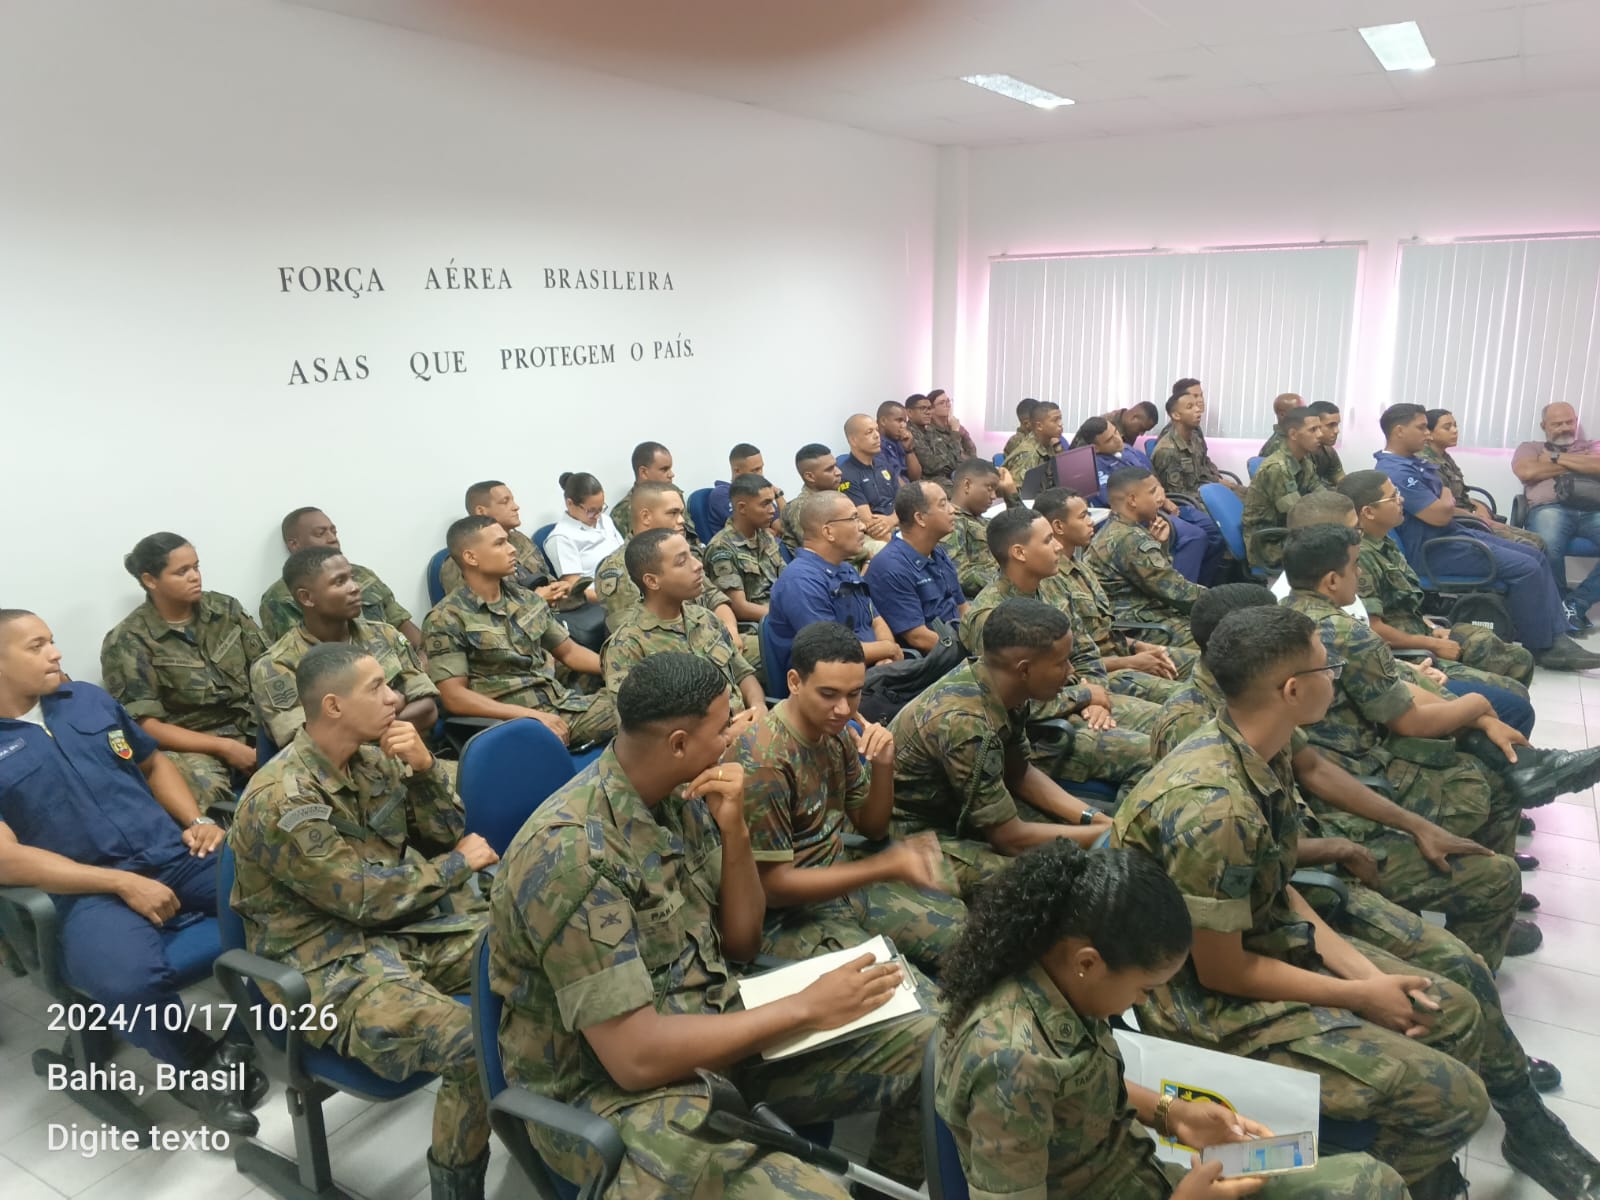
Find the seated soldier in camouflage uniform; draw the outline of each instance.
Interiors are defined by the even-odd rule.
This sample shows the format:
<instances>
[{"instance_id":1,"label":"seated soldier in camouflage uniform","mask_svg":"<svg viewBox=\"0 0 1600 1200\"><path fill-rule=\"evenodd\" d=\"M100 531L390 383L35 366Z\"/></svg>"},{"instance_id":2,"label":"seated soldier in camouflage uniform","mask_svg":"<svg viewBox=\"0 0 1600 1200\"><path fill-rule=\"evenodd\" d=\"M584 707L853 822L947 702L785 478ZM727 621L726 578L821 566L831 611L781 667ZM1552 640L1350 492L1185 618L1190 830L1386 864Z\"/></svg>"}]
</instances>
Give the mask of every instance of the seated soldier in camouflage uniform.
<instances>
[{"instance_id":1,"label":"seated soldier in camouflage uniform","mask_svg":"<svg viewBox=\"0 0 1600 1200\"><path fill-rule=\"evenodd\" d=\"M913 448L922 469L922 479L940 482L949 481L956 466L962 461L975 455L976 449L972 438L953 414L953 399L944 389L935 388L919 399L913 396L906 404L913 438Z\"/></svg>"},{"instance_id":2,"label":"seated soldier in camouflage uniform","mask_svg":"<svg viewBox=\"0 0 1600 1200\"><path fill-rule=\"evenodd\" d=\"M1018 446L1032 436L1032 416L1039 402L1033 398L1025 398L1019 402L1016 408L1019 428L1007 439L1002 451L1003 456L1009 457Z\"/></svg>"},{"instance_id":3,"label":"seated soldier in camouflage uniform","mask_svg":"<svg viewBox=\"0 0 1600 1200\"><path fill-rule=\"evenodd\" d=\"M816 1167L736 1141L715 1143L693 1137L708 1104L693 1075L702 1066L730 1076L749 1102L766 1101L791 1123L810 1123L877 1108L880 1112L870 1165L913 1185L921 1178L919 1077L937 1001L924 993L925 1014L793 1057L766 1063L759 1053L803 1033L838 1027L879 1007L902 982L901 968L858 957L785 1001L744 1010L732 963L748 962L760 951L766 903L746 823L743 770L728 762L729 692L723 675L703 658L668 652L649 657L631 673L618 694L621 733L599 759L542 804L509 846L493 891L489 941L491 985L506 1000L499 1041L509 1082L605 1117L615 1125L627 1152L609 1199L754 1200L771 1196L848 1198L844 1184ZM576 1179L584 1162L565 1141L530 1126L534 1143L555 1172Z\"/></svg>"},{"instance_id":4,"label":"seated soldier in camouflage uniform","mask_svg":"<svg viewBox=\"0 0 1600 1200\"><path fill-rule=\"evenodd\" d=\"M935 975L966 918L965 904L946 892L955 884L933 833L923 833L867 853L846 849L841 836L850 829L875 842L887 839L894 796L895 740L886 728L858 719L859 699L866 680L865 654L858 639L843 625L823 621L799 631L792 648L788 698L743 733L733 750L745 774L745 805L753 852L768 904L763 950L793 960L860 944L874 934L885 934L921 970Z\"/></svg>"},{"instance_id":5,"label":"seated soldier in camouflage uniform","mask_svg":"<svg viewBox=\"0 0 1600 1200\"><path fill-rule=\"evenodd\" d=\"M1450 452L1459 442L1459 426L1450 410L1436 408L1426 410L1428 441L1417 457L1436 466L1443 487L1450 492L1460 515L1473 517L1485 523L1496 536L1525 544L1544 553L1547 547L1544 539L1530 530L1514 527L1498 519L1488 505L1470 495L1461 467ZM1564 581L1564 570L1556 570L1558 582Z\"/></svg>"},{"instance_id":6,"label":"seated soldier in camouflage uniform","mask_svg":"<svg viewBox=\"0 0 1600 1200\"><path fill-rule=\"evenodd\" d=\"M461 808L444 770L410 723L396 720L401 698L388 687L380 663L356 644L324 643L310 648L295 673L300 703L309 717L290 745L258 773L239 806L229 839L237 864L230 904L243 920L248 950L303 971L310 988L310 1004L331 1016L331 1029L307 1022L302 1037L356 1059L385 1079L399 1081L423 1070L441 1077L427 1162L434 1200L483 1200L489 1136L486 1101L479 1084L468 1009L453 998L471 989L475 946L487 919L486 905L470 886L474 873L498 861L483 837L465 832Z\"/></svg>"},{"instance_id":7,"label":"seated soldier in camouflage uniform","mask_svg":"<svg viewBox=\"0 0 1600 1200\"><path fill-rule=\"evenodd\" d=\"M964 593L970 600L998 577L999 567L989 550L987 538L988 520L985 515L999 497L1003 495L1008 507L1020 506L1016 484L1010 473L983 459L973 458L964 461L956 467L951 493L951 500L956 519L955 529L941 543L955 564Z\"/></svg>"},{"instance_id":8,"label":"seated soldier in camouflage uniform","mask_svg":"<svg viewBox=\"0 0 1600 1200\"><path fill-rule=\"evenodd\" d=\"M893 830L898 838L934 831L966 897L1005 865L1006 859L1039 842L1065 837L1086 846L1104 834L1109 819L1067 793L1035 764L1027 728L1031 706L1058 701L1072 670L1073 636L1070 619L1060 610L1031 598L1016 595L993 607L983 628L981 656L944 676L902 709L889 726L896 746ZM1023 819L1019 802L1032 814L1044 819Z\"/></svg>"},{"instance_id":9,"label":"seated soldier in camouflage uniform","mask_svg":"<svg viewBox=\"0 0 1600 1200\"><path fill-rule=\"evenodd\" d=\"M1290 411L1304 406L1304 401L1300 395L1293 393L1282 393L1273 400L1274 430L1258 450L1258 457L1264 459L1271 456L1283 447L1286 441L1283 423L1285 417Z\"/></svg>"},{"instance_id":10,"label":"seated soldier in camouflage uniform","mask_svg":"<svg viewBox=\"0 0 1600 1200\"><path fill-rule=\"evenodd\" d=\"M632 488L631 512L634 524L630 535L661 528L683 533L698 557L697 544L687 536L687 509L682 493L673 484L647 480ZM637 607L641 598L626 569L625 544L602 559L595 572L594 587L606 609L606 627L614 632ZM727 597L708 577L705 582L700 604L715 615L736 638L739 634L737 623Z\"/></svg>"},{"instance_id":11,"label":"seated soldier in camouflage uniform","mask_svg":"<svg viewBox=\"0 0 1600 1200\"><path fill-rule=\"evenodd\" d=\"M1298 865L1332 864L1411 912L1436 911L1445 915L1447 928L1495 970L1504 956L1531 953L1543 940L1537 925L1514 918L1522 903L1521 873L1513 858L1493 852L1380 795L1310 744L1306 730L1296 729L1291 746L1291 761L1301 796L1300 817L1304 832ZM1215 678L1201 664L1187 689L1168 699L1152 737L1152 753L1158 761L1220 712L1225 702ZM1277 605L1273 592L1255 583L1220 585L1195 605L1192 627L1203 650L1217 624L1231 612ZM1403 953L1392 944L1393 924L1383 919L1368 920L1356 889L1342 914L1354 923L1340 928L1395 953ZM1556 1083L1542 1072L1535 1075L1545 1090ZM1314 839L1320 839L1320 853L1309 853Z\"/></svg>"},{"instance_id":12,"label":"seated soldier in camouflage uniform","mask_svg":"<svg viewBox=\"0 0 1600 1200\"><path fill-rule=\"evenodd\" d=\"M1402 549L1388 534L1402 523L1406 515L1394 482L1380 470L1363 470L1348 475L1337 490L1352 501L1362 537L1358 558L1358 589L1374 632L1393 649L1423 649L1433 655L1447 675L1472 677L1495 686L1510 688L1525 698L1533 675L1534 656L1522 646L1504 642L1491 631L1475 624L1435 625L1422 615L1423 590Z\"/></svg>"},{"instance_id":13,"label":"seated soldier in camouflage uniform","mask_svg":"<svg viewBox=\"0 0 1600 1200\"><path fill-rule=\"evenodd\" d=\"M1340 609L1357 594L1359 536L1354 529L1325 525L1296 530L1287 543L1284 568L1294 591L1284 603L1317 621L1330 654L1344 663L1335 702L1325 718L1307 729L1311 741L1352 773L1384 776L1392 785L1399 803L1460 835L1472 837L1497 853L1512 853L1521 809L1547 803L1560 793L1590 786L1600 778L1600 749L1575 752L1534 749L1523 735L1494 716L1490 701L1481 694L1449 696L1428 680L1423 686L1404 679L1387 645L1367 626L1355 621ZM1463 754L1453 739L1460 735Z\"/></svg>"},{"instance_id":14,"label":"seated soldier in camouflage uniform","mask_svg":"<svg viewBox=\"0 0 1600 1200\"><path fill-rule=\"evenodd\" d=\"M1076 605L1059 575L1059 548L1044 517L1021 506L997 515L988 526L991 551L1002 573L973 600L960 624L961 641L971 655L981 651L984 626L995 607L1012 596L1035 597L1067 615L1072 631L1072 673L1059 697L1033 706L1031 719L1054 724L1037 728L1029 735L1032 758L1051 778L1077 782L1096 780L1118 785L1123 791L1150 767L1148 733L1159 717L1160 706L1128 693L1136 689L1125 685L1115 691L1093 639L1076 623Z\"/></svg>"},{"instance_id":15,"label":"seated soldier in camouflage uniform","mask_svg":"<svg viewBox=\"0 0 1600 1200\"><path fill-rule=\"evenodd\" d=\"M99 655L104 686L168 755L183 776L202 811L234 799L234 786L254 772L256 719L250 699L249 670L268 647L258 626L233 596L203 590L198 555L186 539L166 531L142 538L123 563L147 594L143 603L106 635Z\"/></svg>"},{"instance_id":16,"label":"seated soldier in camouflage uniform","mask_svg":"<svg viewBox=\"0 0 1600 1200\"><path fill-rule=\"evenodd\" d=\"M1310 457L1319 478L1325 488L1336 488L1346 475L1337 447L1342 421L1340 409L1329 401L1315 401L1306 406L1306 411L1320 419L1319 444L1312 452Z\"/></svg>"},{"instance_id":17,"label":"seated soldier in camouflage uniform","mask_svg":"<svg viewBox=\"0 0 1600 1200\"><path fill-rule=\"evenodd\" d=\"M1140 640L1117 628L1116 610L1095 572L1087 564L1084 554L1096 534L1086 501L1070 489L1058 487L1044 490L1034 499L1033 512L1047 518L1058 547L1058 576L1071 600L1077 630L1094 641L1113 691L1160 703L1190 676L1198 659L1197 651Z\"/></svg>"},{"instance_id":18,"label":"seated soldier in camouflage uniform","mask_svg":"<svg viewBox=\"0 0 1600 1200\"><path fill-rule=\"evenodd\" d=\"M510 580L525 590L533 591L549 604L554 604L566 598L570 591L570 583L560 579L537 544L520 530L520 509L510 488L500 480L485 480L470 486L465 493L466 516L487 516L498 522L508 535L516 557L516 571ZM446 595L464 585L464 578L460 567L453 558L445 558L440 571L440 582Z\"/></svg>"},{"instance_id":19,"label":"seated soldier in camouflage uniform","mask_svg":"<svg viewBox=\"0 0 1600 1200\"><path fill-rule=\"evenodd\" d=\"M1223 483L1243 498L1245 487L1224 478L1211 458L1202 428L1205 412L1205 401L1200 381L1185 378L1174 384L1174 391L1164 405L1170 421L1150 451L1151 466L1166 491L1199 499L1201 485L1207 483Z\"/></svg>"},{"instance_id":20,"label":"seated soldier in camouflage uniform","mask_svg":"<svg viewBox=\"0 0 1600 1200\"><path fill-rule=\"evenodd\" d=\"M1108 1021L1182 970L1189 953L1193 929L1182 896L1154 860L1141 853L1106 848L1079 852L1055 841L1026 851L981 894L940 979L947 1006L939 1048L935 1105L955 1140L964 1176L974 1195L1103 1200L1197 1200L1241 1194L1234 1184L1217 1185L1220 1162L1186 1169L1159 1162L1147 1128L1195 1149L1267 1135L1266 1128L1220 1104L1159 1093L1125 1079L1121 1055ZM1393 1169L1362 1154L1324 1155L1314 1169L1270 1179L1261 1195L1279 1200L1354 1197L1405 1200L1409 1194Z\"/></svg>"},{"instance_id":21,"label":"seated soldier in camouflage uniform","mask_svg":"<svg viewBox=\"0 0 1600 1200\"><path fill-rule=\"evenodd\" d=\"M641 483L674 485L675 473L672 456L669 450L659 442L647 441L639 444L633 449L630 461L634 474L633 484L612 507L611 521L625 539L641 529L634 503ZM684 512L682 530L696 554L702 551L702 543L689 514Z\"/></svg>"},{"instance_id":22,"label":"seated soldier in camouflage uniform","mask_svg":"<svg viewBox=\"0 0 1600 1200\"><path fill-rule=\"evenodd\" d=\"M691 653L710 661L721 671L731 690L735 715L730 734L734 736L767 713L761 681L755 667L744 658L738 643L718 619L698 602L702 594L704 570L681 532L657 527L634 535L627 544L626 565L630 578L644 598L610 637L602 654L606 685L614 699L628 673L649 655L674 652Z\"/></svg>"},{"instance_id":23,"label":"seated soldier in camouflage uniform","mask_svg":"<svg viewBox=\"0 0 1600 1200\"><path fill-rule=\"evenodd\" d=\"M1344 665L1328 653L1314 621L1291 608L1230 613L1213 632L1203 661L1225 695L1226 708L1161 761L1117 814L1113 840L1156 857L1185 896L1196 931L1189 964L1137 1009L1142 1031L1317 1073L1324 1115L1378 1126L1369 1152L1396 1169L1420 1200L1460 1195L1464 1181L1451 1157L1482 1123L1491 1102L1506 1123L1505 1158L1557 1196L1589 1197L1587 1177L1600 1168L1545 1108L1529 1077L1527 1058L1505 1024L1488 968L1449 933L1417 923L1418 947L1406 960L1334 932L1290 883L1300 833L1290 748L1294 729L1319 722L1334 700L1334 680ZM1473 979L1463 988L1440 969L1446 966Z\"/></svg>"},{"instance_id":24,"label":"seated soldier in camouflage uniform","mask_svg":"<svg viewBox=\"0 0 1600 1200\"><path fill-rule=\"evenodd\" d=\"M406 609L400 605L391 589L369 568L351 563L351 570L361 590L361 615L369 621L385 623L397 629L416 650L421 649L421 632ZM283 544L288 554L311 547L327 547L342 553L337 528L324 511L313 507L301 507L284 516L281 526ZM280 576L262 595L259 608L261 626L268 641L276 641L300 623L302 613L290 589Z\"/></svg>"},{"instance_id":25,"label":"seated soldier in camouflage uniform","mask_svg":"<svg viewBox=\"0 0 1600 1200\"><path fill-rule=\"evenodd\" d=\"M1194 644L1187 625L1187 613L1206 588L1185 578L1173 564L1170 546L1172 525L1160 512L1166 497L1159 481L1151 472L1138 467L1115 470L1104 485L1112 516L1095 534L1084 555L1110 600L1117 618L1160 625L1169 631L1151 630L1150 641L1192 650Z\"/></svg>"},{"instance_id":26,"label":"seated soldier in camouflage uniform","mask_svg":"<svg viewBox=\"0 0 1600 1200\"><path fill-rule=\"evenodd\" d=\"M404 701L397 719L411 723L425 739L439 720L438 693L411 644L394 626L364 616L364 590L347 558L335 547L313 545L292 552L283 569L283 581L300 617L252 666L250 674L252 697L262 723L274 744L281 748L292 741L305 720L294 681L296 669L313 644L346 643L365 648L383 667L386 682Z\"/></svg>"},{"instance_id":27,"label":"seated soldier in camouflage uniform","mask_svg":"<svg viewBox=\"0 0 1600 1200\"><path fill-rule=\"evenodd\" d=\"M1282 559L1282 542L1261 537L1265 530L1283 528L1290 512L1301 496L1325 488L1311 454L1321 445L1321 419L1302 407L1296 407L1283 414L1280 423L1284 443L1260 464L1245 497L1241 524L1250 566L1271 570L1280 567Z\"/></svg>"},{"instance_id":28,"label":"seated soldier in camouflage uniform","mask_svg":"<svg viewBox=\"0 0 1600 1200\"><path fill-rule=\"evenodd\" d=\"M724 593L736 621L758 621L767 615L771 588L784 566L777 537L772 531L777 493L771 483L761 474L738 474L729 485L730 516L728 522L708 543L703 560L709 582Z\"/></svg>"},{"instance_id":29,"label":"seated soldier in camouflage uniform","mask_svg":"<svg viewBox=\"0 0 1600 1200\"><path fill-rule=\"evenodd\" d=\"M608 739L617 727L614 703L609 692L579 692L559 682L556 672L557 661L579 675L601 676L599 655L575 642L542 599L509 581L516 568L515 552L504 529L489 516L464 517L451 525L447 539L452 557L462 569L467 582L441 600L423 621L429 676L438 687L447 714L505 719L531 717L546 725L570 746Z\"/></svg>"},{"instance_id":30,"label":"seated soldier in camouflage uniform","mask_svg":"<svg viewBox=\"0 0 1600 1200\"><path fill-rule=\"evenodd\" d=\"M1042 401L1037 403L1033 411L1030 436L1006 453L1003 465L1015 481L1023 481L1029 471L1052 459L1066 448L1062 441L1063 419L1059 406L1052 402Z\"/></svg>"}]
</instances>

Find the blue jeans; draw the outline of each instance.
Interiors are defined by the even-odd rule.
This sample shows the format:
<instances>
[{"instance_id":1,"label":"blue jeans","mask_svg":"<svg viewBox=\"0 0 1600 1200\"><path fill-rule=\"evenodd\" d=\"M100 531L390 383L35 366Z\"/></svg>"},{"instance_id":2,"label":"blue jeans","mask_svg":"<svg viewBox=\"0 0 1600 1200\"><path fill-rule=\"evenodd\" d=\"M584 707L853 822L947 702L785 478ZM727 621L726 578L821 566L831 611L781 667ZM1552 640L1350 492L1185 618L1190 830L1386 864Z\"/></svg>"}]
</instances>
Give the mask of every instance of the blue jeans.
<instances>
[{"instance_id":1,"label":"blue jeans","mask_svg":"<svg viewBox=\"0 0 1600 1200\"><path fill-rule=\"evenodd\" d=\"M1557 584L1546 557L1529 545L1510 541L1459 520L1439 533L1466 537L1481 544L1493 559L1501 582L1506 586L1505 598L1518 640L1537 657L1545 653L1569 627ZM1483 571L1482 556L1467 546L1453 544L1437 546L1425 563L1441 575L1472 575ZM1414 570L1422 571L1425 561L1420 552L1406 554Z\"/></svg>"},{"instance_id":2,"label":"blue jeans","mask_svg":"<svg viewBox=\"0 0 1600 1200\"><path fill-rule=\"evenodd\" d=\"M1174 567L1187 579L1202 586L1210 586L1215 582L1225 548L1225 541L1215 521L1203 510L1184 504L1178 506L1178 513L1167 517L1173 529L1172 559Z\"/></svg>"},{"instance_id":3,"label":"blue jeans","mask_svg":"<svg viewBox=\"0 0 1600 1200\"><path fill-rule=\"evenodd\" d=\"M1530 702L1508 689L1473 681L1451 678L1446 685L1446 691L1455 696L1470 694L1480 694L1490 701L1496 717L1526 737L1531 738L1535 720L1535 712Z\"/></svg>"},{"instance_id":4,"label":"blue jeans","mask_svg":"<svg viewBox=\"0 0 1600 1200\"><path fill-rule=\"evenodd\" d=\"M1572 541L1581 536L1600 547L1600 512L1582 512L1565 508L1557 504L1546 504L1532 508L1527 515L1526 528L1544 539L1546 546L1546 555L1558 583L1563 590L1567 589L1566 553ZM1577 604L1580 612L1587 612L1590 607L1600 601L1600 564L1597 564L1579 584L1570 590L1569 599Z\"/></svg>"}]
</instances>

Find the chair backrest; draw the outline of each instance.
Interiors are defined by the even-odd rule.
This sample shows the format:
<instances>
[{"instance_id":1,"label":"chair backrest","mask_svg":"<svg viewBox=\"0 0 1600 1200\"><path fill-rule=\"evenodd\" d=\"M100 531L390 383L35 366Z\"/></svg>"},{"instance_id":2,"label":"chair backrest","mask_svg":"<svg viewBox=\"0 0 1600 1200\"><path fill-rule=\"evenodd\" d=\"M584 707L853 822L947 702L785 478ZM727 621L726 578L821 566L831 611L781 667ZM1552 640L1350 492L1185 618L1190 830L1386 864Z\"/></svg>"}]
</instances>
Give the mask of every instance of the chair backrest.
<instances>
[{"instance_id":1,"label":"chair backrest","mask_svg":"<svg viewBox=\"0 0 1600 1200\"><path fill-rule=\"evenodd\" d=\"M262 724L257 726L255 747L257 770L261 769L273 757L278 753L280 749L273 740L266 725Z\"/></svg>"},{"instance_id":2,"label":"chair backrest","mask_svg":"<svg viewBox=\"0 0 1600 1200\"><path fill-rule=\"evenodd\" d=\"M498 853L503 854L521 827L545 799L574 776L574 763L566 747L555 734L534 718L519 718L482 730L468 739L461 752L457 777L457 791L462 798L468 831L482 835Z\"/></svg>"},{"instance_id":3,"label":"chair backrest","mask_svg":"<svg viewBox=\"0 0 1600 1200\"><path fill-rule=\"evenodd\" d=\"M689 494L687 501L690 517L700 540L703 544L720 531L722 525L713 523L710 511L709 500L712 493L712 488L698 488Z\"/></svg>"},{"instance_id":4,"label":"chair backrest","mask_svg":"<svg viewBox=\"0 0 1600 1200\"><path fill-rule=\"evenodd\" d=\"M231 908L230 899L235 877L235 858L230 843L224 839L218 852L216 887L218 899L218 930L221 950L244 949L246 945L243 919Z\"/></svg>"},{"instance_id":5,"label":"chair backrest","mask_svg":"<svg viewBox=\"0 0 1600 1200\"><path fill-rule=\"evenodd\" d=\"M545 547L547 540L554 528L554 522L540 527L534 532L533 539L540 552L548 557Z\"/></svg>"},{"instance_id":6,"label":"chair backrest","mask_svg":"<svg viewBox=\"0 0 1600 1200\"><path fill-rule=\"evenodd\" d=\"M1247 471L1250 478L1254 478L1261 464L1264 460L1263 456L1252 456L1247 459Z\"/></svg>"},{"instance_id":7,"label":"chair backrest","mask_svg":"<svg viewBox=\"0 0 1600 1200\"><path fill-rule=\"evenodd\" d=\"M436 605L445 597L441 574L443 565L449 555L448 548L441 548L430 557L426 571L426 585L431 605Z\"/></svg>"},{"instance_id":8,"label":"chair backrest","mask_svg":"<svg viewBox=\"0 0 1600 1200\"><path fill-rule=\"evenodd\" d=\"M761 618L758 629L758 636L764 671L769 682L765 690L767 696L780 700L788 698L787 670L779 671L780 656L769 629L770 616Z\"/></svg>"},{"instance_id":9,"label":"chair backrest","mask_svg":"<svg viewBox=\"0 0 1600 1200\"><path fill-rule=\"evenodd\" d=\"M473 1033L481 1083L487 1099L492 1100L507 1087L498 1041L498 1035L504 1002L491 986L489 968L489 931L485 929L478 942L475 954L471 988Z\"/></svg>"},{"instance_id":10,"label":"chair backrest","mask_svg":"<svg viewBox=\"0 0 1600 1200\"><path fill-rule=\"evenodd\" d=\"M938 1038L929 1038L921 1074L921 1103L922 1145L930 1200L969 1200L970 1193L953 1136L944 1121L938 1115L935 1103L937 1050Z\"/></svg>"},{"instance_id":11,"label":"chair backrest","mask_svg":"<svg viewBox=\"0 0 1600 1200\"><path fill-rule=\"evenodd\" d=\"M1000 452L995 452L992 456L991 460L994 466L999 467L1003 466L1006 457L1004 453Z\"/></svg>"},{"instance_id":12,"label":"chair backrest","mask_svg":"<svg viewBox=\"0 0 1600 1200\"><path fill-rule=\"evenodd\" d=\"M1230 552L1239 563L1246 562L1246 548L1242 527L1243 505L1237 494L1223 483L1204 483L1200 488L1201 499L1207 511L1216 523Z\"/></svg>"},{"instance_id":13,"label":"chair backrest","mask_svg":"<svg viewBox=\"0 0 1600 1200\"><path fill-rule=\"evenodd\" d=\"M1148 458L1159 436L1155 434L1150 434L1138 439L1136 444L1138 449Z\"/></svg>"}]
</instances>

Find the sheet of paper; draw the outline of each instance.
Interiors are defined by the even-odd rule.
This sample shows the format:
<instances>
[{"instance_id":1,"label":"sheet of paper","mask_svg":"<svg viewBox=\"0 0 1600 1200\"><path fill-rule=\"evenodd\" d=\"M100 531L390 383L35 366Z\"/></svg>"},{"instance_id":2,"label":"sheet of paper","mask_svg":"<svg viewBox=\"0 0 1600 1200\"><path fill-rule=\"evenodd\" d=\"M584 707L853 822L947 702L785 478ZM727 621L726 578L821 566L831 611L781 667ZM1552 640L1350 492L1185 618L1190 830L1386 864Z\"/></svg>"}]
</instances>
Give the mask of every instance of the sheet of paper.
<instances>
[{"instance_id":1,"label":"sheet of paper","mask_svg":"<svg viewBox=\"0 0 1600 1200\"><path fill-rule=\"evenodd\" d=\"M754 1008L797 994L823 975L870 952L879 963L899 959L886 938L880 935L856 947L819 956L740 980L740 994L747 1009ZM923 1011L913 980L908 972L900 985L883 1005L859 1018L837 1028L800 1034L765 1050L762 1057L768 1061L790 1057L846 1038L888 1022L900 1020Z\"/></svg>"}]
</instances>

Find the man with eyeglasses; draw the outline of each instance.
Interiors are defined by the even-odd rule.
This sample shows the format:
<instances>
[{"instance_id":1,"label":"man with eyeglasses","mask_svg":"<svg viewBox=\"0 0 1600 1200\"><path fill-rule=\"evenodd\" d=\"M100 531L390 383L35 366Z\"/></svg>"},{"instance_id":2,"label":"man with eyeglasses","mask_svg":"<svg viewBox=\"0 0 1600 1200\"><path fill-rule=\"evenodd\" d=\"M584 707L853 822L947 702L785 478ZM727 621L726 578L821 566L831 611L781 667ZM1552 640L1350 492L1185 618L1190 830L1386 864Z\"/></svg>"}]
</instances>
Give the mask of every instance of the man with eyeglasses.
<instances>
[{"instance_id":1,"label":"man with eyeglasses","mask_svg":"<svg viewBox=\"0 0 1600 1200\"><path fill-rule=\"evenodd\" d=\"M767 621L775 662L767 664L768 678L783 678L789 670L789 648L797 632L816 621L836 621L851 629L862 642L868 667L902 659L905 655L871 601L864 581L849 561L860 553L865 534L861 516L850 499L837 492L816 494L805 499L798 515L803 546L773 585Z\"/></svg>"},{"instance_id":2,"label":"man with eyeglasses","mask_svg":"<svg viewBox=\"0 0 1600 1200\"><path fill-rule=\"evenodd\" d=\"M1448 933L1416 921L1416 949L1404 958L1334 930L1290 882L1298 854L1299 824L1291 748L1297 728L1318 728L1338 701L1340 679L1351 674L1330 650L1318 620L1290 607L1227 614L1212 633L1202 661L1224 695L1224 708L1159 763L1124 801L1113 824L1113 843L1143 850L1161 863L1185 897L1196 930L1190 957L1176 975L1136 1007L1142 1031L1312 1072L1319 1077L1322 1114L1377 1127L1368 1152L1396 1169L1416 1197L1459 1197L1465 1183L1452 1157L1482 1124L1491 1103L1505 1121L1504 1158L1557 1197L1586 1198L1600 1166L1545 1106L1534 1087L1526 1055L1506 1024L1493 978L1484 962ZM1334 548L1352 552L1332 577L1355 576L1353 532L1322 525L1291 535L1284 561L1297 584Z\"/></svg>"}]
</instances>

